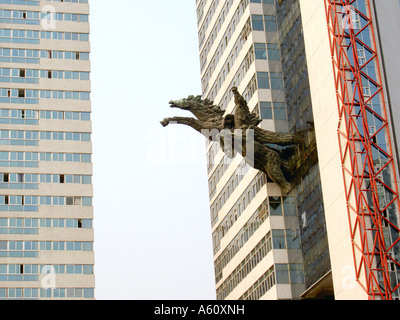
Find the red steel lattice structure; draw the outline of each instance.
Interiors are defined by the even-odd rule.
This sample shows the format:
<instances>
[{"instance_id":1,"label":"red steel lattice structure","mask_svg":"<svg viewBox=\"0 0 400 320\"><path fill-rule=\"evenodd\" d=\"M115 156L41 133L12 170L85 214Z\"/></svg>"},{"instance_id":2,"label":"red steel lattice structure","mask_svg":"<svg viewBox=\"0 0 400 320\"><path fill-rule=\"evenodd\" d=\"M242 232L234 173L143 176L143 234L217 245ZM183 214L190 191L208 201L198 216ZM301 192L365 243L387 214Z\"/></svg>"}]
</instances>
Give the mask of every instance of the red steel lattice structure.
<instances>
[{"instance_id":1,"label":"red steel lattice structure","mask_svg":"<svg viewBox=\"0 0 400 320\"><path fill-rule=\"evenodd\" d=\"M391 300L400 285L398 279L393 278L393 266L400 266L393 252L400 243L398 224L399 192L395 174L396 170L391 141L391 130L389 125L372 13L371 0L325 0L326 14L337 96L339 118L338 135L348 213L356 279L368 295L369 299L374 300L380 299ZM386 140L386 146L379 140L383 133ZM389 216L389 211L395 214L396 220Z\"/></svg>"}]
</instances>

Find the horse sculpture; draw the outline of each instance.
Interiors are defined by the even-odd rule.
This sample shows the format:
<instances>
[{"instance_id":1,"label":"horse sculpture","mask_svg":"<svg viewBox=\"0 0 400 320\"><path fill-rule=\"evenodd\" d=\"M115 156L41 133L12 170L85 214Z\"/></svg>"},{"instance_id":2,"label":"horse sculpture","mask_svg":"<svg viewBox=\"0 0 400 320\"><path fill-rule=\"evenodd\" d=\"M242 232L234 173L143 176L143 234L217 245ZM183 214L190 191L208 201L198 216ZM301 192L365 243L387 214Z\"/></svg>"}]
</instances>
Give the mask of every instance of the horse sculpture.
<instances>
[{"instance_id":1,"label":"horse sculpture","mask_svg":"<svg viewBox=\"0 0 400 320\"><path fill-rule=\"evenodd\" d=\"M239 93L237 88L233 86L232 91L234 95L235 107L233 114L228 114L224 116L225 112L218 106L214 105L212 101L208 100L202 100L200 96L189 96L188 98L176 101L170 101L170 107L189 111L197 118L183 117L179 117L165 118L161 123L164 127L172 123L187 125L204 135L208 139L219 142L224 153L230 158L234 156L238 153L242 155L246 161L254 168L263 172L273 181L279 185L285 195L294 187L286 178L282 170L283 169L289 170L290 164L288 160L282 158L279 152L268 144L273 144L283 146L287 146L299 144L303 144L305 140L303 133L287 134L272 132L258 127L262 120L257 117L255 113L250 112L246 101Z\"/></svg>"}]
</instances>

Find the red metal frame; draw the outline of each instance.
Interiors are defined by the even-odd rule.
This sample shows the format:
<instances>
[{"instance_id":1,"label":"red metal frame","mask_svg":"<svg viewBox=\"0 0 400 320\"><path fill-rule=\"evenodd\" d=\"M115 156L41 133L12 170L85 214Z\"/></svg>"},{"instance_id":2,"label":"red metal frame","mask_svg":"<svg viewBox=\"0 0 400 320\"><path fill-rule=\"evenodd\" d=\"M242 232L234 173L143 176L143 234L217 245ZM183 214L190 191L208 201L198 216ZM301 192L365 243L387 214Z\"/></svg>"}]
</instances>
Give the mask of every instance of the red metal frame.
<instances>
[{"instance_id":1,"label":"red metal frame","mask_svg":"<svg viewBox=\"0 0 400 320\"><path fill-rule=\"evenodd\" d=\"M393 247L399 242L400 238L385 241L385 233L390 229L400 233L398 226L391 222L387 216L387 210L395 208L397 217L400 206L396 172L382 80L370 0L363 0L360 9L356 0L325 0L326 16L332 57L339 116L338 135L348 213L356 279L368 295L371 300L380 299L391 300L395 291L399 288L400 284L390 280L389 264L400 266L400 262L394 258ZM382 166L375 167L373 152L380 154L386 160ZM377 143L377 136L383 133L386 138L386 149ZM382 173L390 173L391 183L383 180ZM381 110L376 110L372 102L379 99ZM356 26L352 24L354 15L359 18L360 25ZM359 49L368 54L365 60L359 57ZM363 92L366 83L374 89L370 92ZM381 199L382 193L386 196L387 201ZM375 132L369 132L372 126L376 128ZM368 71L372 65L374 72Z\"/></svg>"}]
</instances>

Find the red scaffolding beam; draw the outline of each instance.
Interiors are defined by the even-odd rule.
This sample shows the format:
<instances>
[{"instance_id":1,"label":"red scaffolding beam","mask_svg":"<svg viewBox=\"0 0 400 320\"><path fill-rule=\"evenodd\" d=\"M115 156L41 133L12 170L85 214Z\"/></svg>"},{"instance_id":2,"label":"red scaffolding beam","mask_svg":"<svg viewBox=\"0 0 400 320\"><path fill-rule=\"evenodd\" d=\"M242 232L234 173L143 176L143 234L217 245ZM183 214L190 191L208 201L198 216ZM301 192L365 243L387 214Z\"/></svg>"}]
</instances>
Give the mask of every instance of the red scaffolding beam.
<instances>
[{"instance_id":1,"label":"red scaffolding beam","mask_svg":"<svg viewBox=\"0 0 400 320\"><path fill-rule=\"evenodd\" d=\"M356 279L368 295L371 300L382 299L390 301L400 285L397 280L393 281L392 265L400 266L393 252L399 240L398 217L398 210L400 206L396 172L381 73L370 0L325 0L326 14L337 96L339 117L338 134L349 223ZM397 221L390 219L388 213L394 210ZM386 140L386 144L381 143L382 133ZM383 178L389 175L391 181Z\"/></svg>"}]
</instances>

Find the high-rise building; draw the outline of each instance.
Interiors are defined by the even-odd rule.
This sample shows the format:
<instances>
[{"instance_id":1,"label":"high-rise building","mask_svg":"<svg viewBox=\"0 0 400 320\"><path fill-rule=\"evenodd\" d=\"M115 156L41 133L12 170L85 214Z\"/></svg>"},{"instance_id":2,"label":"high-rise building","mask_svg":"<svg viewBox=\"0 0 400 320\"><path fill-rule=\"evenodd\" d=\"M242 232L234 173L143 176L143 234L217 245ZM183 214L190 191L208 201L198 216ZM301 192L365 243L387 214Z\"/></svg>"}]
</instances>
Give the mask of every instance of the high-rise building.
<instances>
[{"instance_id":1,"label":"high-rise building","mask_svg":"<svg viewBox=\"0 0 400 320\"><path fill-rule=\"evenodd\" d=\"M267 130L284 133L307 132L306 146L273 147L284 157L294 160L292 170L285 174L296 184L290 194L285 194L262 173L249 166L239 155L229 160L215 141L207 144L209 190L217 299L391 299L399 298L399 260L398 133L395 126L399 116L396 97L399 93L396 75L400 65L397 60L400 48L393 40L400 27L395 17L400 11L399 2L366 0L352 1L301 0L196 0L203 97L211 100L228 114L233 112L235 105L231 88L235 86L246 100L250 110L262 119L260 126Z\"/></svg>"},{"instance_id":2,"label":"high-rise building","mask_svg":"<svg viewBox=\"0 0 400 320\"><path fill-rule=\"evenodd\" d=\"M0 0L0 299L94 299L94 292L93 209L91 121L90 80L89 5L87 0Z\"/></svg>"}]
</instances>

